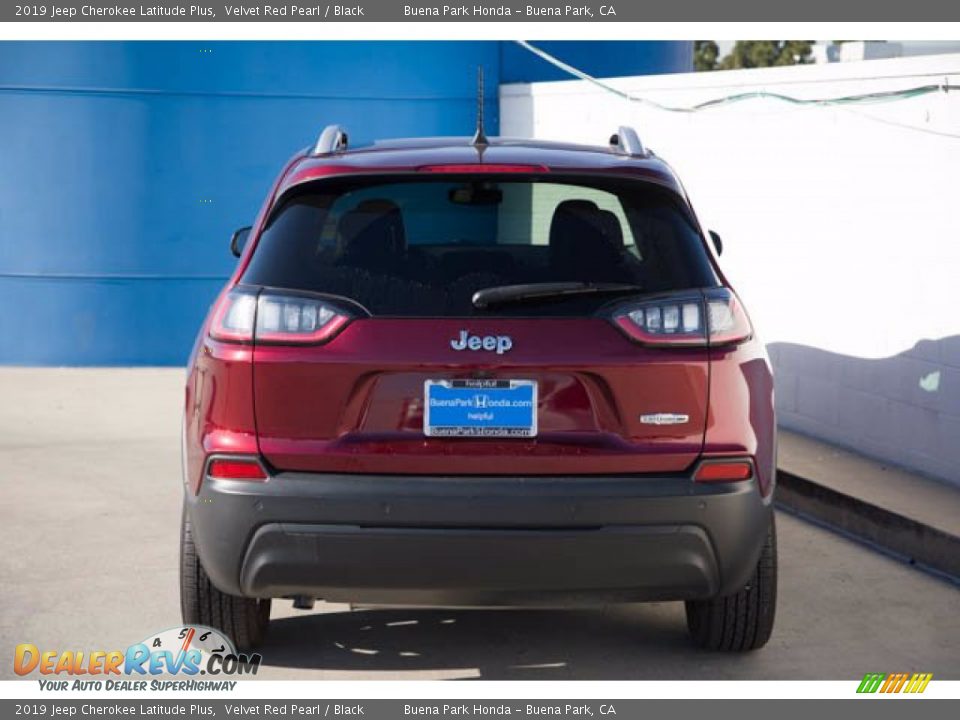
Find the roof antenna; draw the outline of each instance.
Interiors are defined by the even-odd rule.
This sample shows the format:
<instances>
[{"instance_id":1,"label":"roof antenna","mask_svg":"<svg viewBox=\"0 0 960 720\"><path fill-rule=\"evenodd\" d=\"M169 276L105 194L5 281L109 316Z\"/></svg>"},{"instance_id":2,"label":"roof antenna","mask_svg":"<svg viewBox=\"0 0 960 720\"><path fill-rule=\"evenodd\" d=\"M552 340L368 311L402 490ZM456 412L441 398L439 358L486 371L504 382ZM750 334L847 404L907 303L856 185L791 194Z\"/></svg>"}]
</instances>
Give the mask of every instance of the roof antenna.
<instances>
[{"instance_id":1,"label":"roof antenna","mask_svg":"<svg viewBox=\"0 0 960 720\"><path fill-rule=\"evenodd\" d=\"M478 95L477 118L477 127L476 132L472 140L472 145L479 147L485 147L490 144L485 134L484 127L484 85L483 68L480 64L478 67Z\"/></svg>"}]
</instances>

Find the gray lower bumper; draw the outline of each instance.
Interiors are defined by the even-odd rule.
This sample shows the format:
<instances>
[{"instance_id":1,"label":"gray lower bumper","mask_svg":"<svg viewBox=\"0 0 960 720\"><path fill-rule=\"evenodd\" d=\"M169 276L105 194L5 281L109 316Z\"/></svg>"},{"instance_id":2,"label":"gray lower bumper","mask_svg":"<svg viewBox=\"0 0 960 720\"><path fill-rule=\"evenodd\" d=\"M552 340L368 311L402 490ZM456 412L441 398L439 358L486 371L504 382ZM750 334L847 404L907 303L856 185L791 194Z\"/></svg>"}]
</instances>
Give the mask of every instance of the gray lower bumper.
<instances>
[{"instance_id":1,"label":"gray lower bumper","mask_svg":"<svg viewBox=\"0 0 960 720\"><path fill-rule=\"evenodd\" d=\"M425 477L280 473L264 483L205 479L199 496L186 498L200 559L215 585L227 593L261 597L308 596L334 601L393 604L458 605L571 605L601 602L705 598L734 591L747 581L759 556L771 511L769 501L763 501L753 481L698 486L685 477Z\"/></svg>"}]
</instances>

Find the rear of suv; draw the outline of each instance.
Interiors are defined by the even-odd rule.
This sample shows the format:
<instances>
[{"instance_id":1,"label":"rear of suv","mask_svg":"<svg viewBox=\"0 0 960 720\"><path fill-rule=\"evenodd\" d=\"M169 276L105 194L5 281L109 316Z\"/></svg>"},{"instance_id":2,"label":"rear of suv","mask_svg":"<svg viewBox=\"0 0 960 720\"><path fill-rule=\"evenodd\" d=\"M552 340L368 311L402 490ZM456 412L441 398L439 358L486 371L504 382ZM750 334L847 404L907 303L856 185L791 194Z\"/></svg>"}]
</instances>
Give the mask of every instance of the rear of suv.
<instances>
[{"instance_id":1,"label":"rear of suv","mask_svg":"<svg viewBox=\"0 0 960 720\"><path fill-rule=\"evenodd\" d=\"M564 606L683 599L692 638L703 647L732 650L761 648L771 635L776 601L776 544L772 501L775 479L775 425L770 364L740 301L722 274L682 186L669 166L645 149L632 129L624 128L599 147L480 137L391 141L348 150L344 131L333 125L282 170L253 227L234 236L238 265L199 333L190 361L184 417L184 507L181 550L181 598L184 621L217 627L246 648L260 643L267 628L272 597L310 608L315 601L436 606Z\"/></svg>"}]
</instances>

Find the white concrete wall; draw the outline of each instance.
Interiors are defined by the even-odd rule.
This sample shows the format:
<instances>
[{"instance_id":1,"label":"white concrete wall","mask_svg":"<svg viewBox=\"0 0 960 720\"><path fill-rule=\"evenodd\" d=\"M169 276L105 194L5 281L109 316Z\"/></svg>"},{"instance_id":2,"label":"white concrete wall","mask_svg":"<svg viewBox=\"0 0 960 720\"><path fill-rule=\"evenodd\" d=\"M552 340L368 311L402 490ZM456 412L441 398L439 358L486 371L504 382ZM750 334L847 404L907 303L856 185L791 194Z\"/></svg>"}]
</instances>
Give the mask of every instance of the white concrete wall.
<instances>
[{"instance_id":1,"label":"white concrete wall","mask_svg":"<svg viewBox=\"0 0 960 720\"><path fill-rule=\"evenodd\" d=\"M772 99L753 99L692 114L669 113L624 99L584 81L507 85L501 89L501 134L602 144L619 124L634 124L645 142L678 170L705 225L719 232L726 243L721 265L744 299L762 337L769 345L777 376L777 404L782 425L960 484L960 89L901 101L839 107L796 106ZM824 98L944 83L960 85L960 54L812 66L618 79L609 82L619 89L671 105L687 105L737 93L763 90L804 98Z\"/></svg>"}]
</instances>

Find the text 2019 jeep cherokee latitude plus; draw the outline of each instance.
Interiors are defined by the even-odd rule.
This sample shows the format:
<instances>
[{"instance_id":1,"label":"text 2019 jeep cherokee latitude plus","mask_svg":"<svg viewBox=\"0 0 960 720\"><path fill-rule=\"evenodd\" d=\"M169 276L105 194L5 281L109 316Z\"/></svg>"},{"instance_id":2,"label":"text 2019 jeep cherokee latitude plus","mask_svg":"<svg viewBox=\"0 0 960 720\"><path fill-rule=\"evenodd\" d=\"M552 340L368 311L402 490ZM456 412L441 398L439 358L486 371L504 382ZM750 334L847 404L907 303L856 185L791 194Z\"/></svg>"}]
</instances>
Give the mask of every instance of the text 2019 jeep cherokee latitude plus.
<instances>
[{"instance_id":1,"label":"text 2019 jeep cherokee latitude plus","mask_svg":"<svg viewBox=\"0 0 960 720\"><path fill-rule=\"evenodd\" d=\"M256 645L267 630L271 598L433 606L566 605L685 599L689 629L696 642L708 648L746 650L764 645L772 630L776 592L776 550L773 512L775 430L771 368L742 305L717 266L685 193L670 167L643 148L633 130L623 127L607 146L592 147L519 140L450 138L394 141L348 151L344 134L333 125L283 169L248 236L233 238L239 264L201 329L190 362L184 421L185 506L180 559L183 620L218 627L242 646Z\"/></svg>"}]
</instances>

